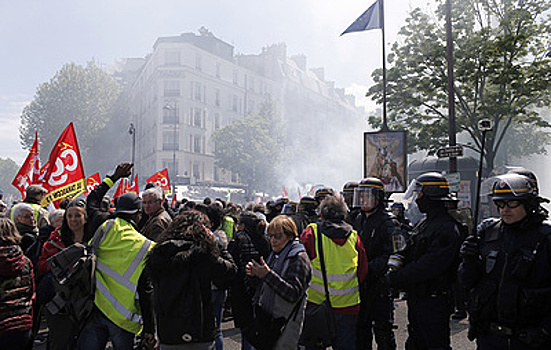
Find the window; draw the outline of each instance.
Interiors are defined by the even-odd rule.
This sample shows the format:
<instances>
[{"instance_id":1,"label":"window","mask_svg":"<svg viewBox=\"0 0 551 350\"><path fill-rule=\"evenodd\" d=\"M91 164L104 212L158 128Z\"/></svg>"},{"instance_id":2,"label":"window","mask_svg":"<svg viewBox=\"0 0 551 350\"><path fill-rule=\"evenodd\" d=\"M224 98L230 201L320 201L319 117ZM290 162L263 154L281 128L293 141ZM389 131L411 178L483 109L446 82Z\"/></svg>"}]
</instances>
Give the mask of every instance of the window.
<instances>
[{"instance_id":1,"label":"window","mask_svg":"<svg viewBox=\"0 0 551 350\"><path fill-rule=\"evenodd\" d=\"M202 57L200 55L196 55L196 69L198 70L202 70Z\"/></svg>"},{"instance_id":2,"label":"window","mask_svg":"<svg viewBox=\"0 0 551 350\"><path fill-rule=\"evenodd\" d=\"M202 178L200 177L200 173L199 164L195 163L197 164L193 164L193 177L197 179L198 179Z\"/></svg>"},{"instance_id":3,"label":"window","mask_svg":"<svg viewBox=\"0 0 551 350\"><path fill-rule=\"evenodd\" d=\"M166 51L165 54L165 65L179 65L180 63L180 51Z\"/></svg>"},{"instance_id":4,"label":"window","mask_svg":"<svg viewBox=\"0 0 551 350\"><path fill-rule=\"evenodd\" d=\"M238 85L238 73L235 69L233 72L233 84Z\"/></svg>"},{"instance_id":5,"label":"window","mask_svg":"<svg viewBox=\"0 0 551 350\"><path fill-rule=\"evenodd\" d=\"M175 177L178 173L178 168L179 166L177 158L175 162L174 163L172 159L162 159L162 168L167 168L169 173L169 175L171 178Z\"/></svg>"},{"instance_id":6,"label":"window","mask_svg":"<svg viewBox=\"0 0 551 350\"><path fill-rule=\"evenodd\" d=\"M220 128L220 115L219 113L215 113L214 118L214 130L216 130Z\"/></svg>"},{"instance_id":7,"label":"window","mask_svg":"<svg viewBox=\"0 0 551 350\"><path fill-rule=\"evenodd\" d=\"M166 124L179 124L179 109L172 106L168 106L163 107L163 123Z\"/></svg>"},{"instance_id":8,"label":"window","mask_svg":"<svg viewBox=\"0 0 551 350\"><path fill-rule=\"evenodd\" d=\"M219 78L221 77L221 72L220 74L221 68L220 69L221 65L220 62L217 62L216 65L216 77Z\"/></svg>"},{"instance_id":9,"label":"window","mask_svg":"<svg viewBox=\"0 0 551 350\"><path fill-rule=\"evenodd\" d=\"M177 80L165 80L164 83L164 96L174 97L179 96L180 96L180 82Z\"/></svg>"},{"instance_id":10,"label":"window","mask_svg":"<svg viewBox=\"0 0 551 350\"><path fill-rule=\"evenodd\" d=\"M198 108L192 108L192 116L191 125L198 127L202 127L202 116L203 112L202 109Z\"/></svg>"},{"instance_id":11,"label":"window","mask_svg":"<svg viewBox=\"0 0 551 350\"><path fill-rule=\"evenodd\" d=\"M193 147L193 152L196 153L202 153L201 150L201 136L196 135L195 134L193 138L194 142Z\"/></svg>"},{"instance_id":12,"label":"window","mask_svg":"<svg viewBox=\"0 0 551 350\"><path fill-rule=\"evenodd\" d=\"M220 99L221 93L219 89L216 89L215 94L215 105L218 107L220 107Z\"/></svg>"},{"instance_id":13,"label":"window","mask_svg":"<svg viewBox=\"0 0 551 350\"><path fill-rule=\"evenodd\" d=\"M191 87L190 98L197 101L206 102L206 85L204 85L198 82L191 82Z\"/></svg>"},{"instance_id":14,"label":"window","mask_svg":"<svg viewBox=\"0 0 551 350\"><path fill-rule=\"evenodd\" d=\"M163 131L163 150L179 150L179 135L178 130L165 130L167 131Z\"/></svg>"}]
</instances>

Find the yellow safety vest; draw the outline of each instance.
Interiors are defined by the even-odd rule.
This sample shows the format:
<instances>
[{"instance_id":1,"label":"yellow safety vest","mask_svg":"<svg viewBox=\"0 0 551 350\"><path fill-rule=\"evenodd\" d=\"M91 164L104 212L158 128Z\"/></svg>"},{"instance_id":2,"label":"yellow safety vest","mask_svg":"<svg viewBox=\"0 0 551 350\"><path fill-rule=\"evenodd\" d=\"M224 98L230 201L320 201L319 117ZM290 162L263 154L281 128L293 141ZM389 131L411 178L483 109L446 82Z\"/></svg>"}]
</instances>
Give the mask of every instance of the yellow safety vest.
<instances>
[{"instance_id":1,"label":"yellow safety vest","mask_svg":"<svg viewBox=\"0 0 551 350\"><path fill-rule=\"evenodd\" d=\"M227 216L225 216L221 225L221 229L225 232L228 239L228 240L232 238L233 238L234 232L234 221L231 217Z\"/></svg>"},{"instance_id":2,"label":"yellow safety vest","mask_svg":"<svg viewBox=\"0 0 551 350\"><path fill-rule=\"evenodd\" d=\"M359 284L357 272L358 270L358 252L356 248L358 237L356 230L352 232L343 246L339 246L328 237L322 234L323 253L328 283L329 294L332 307L339 308L354 306L360 304ZM312 278L310 286L307 292L307 300L316 304L321 304L326 298L322 271L317 241L317 224L311 224L307 227L312 227L315 239L316 258L311 261L312 271Z\"/></svg>"},{"instance_id":3,"label":"yellow safety vest","mask_svg":"<svg viewBox=\"0 0 551 350\"><path fill-rule=\"evenodd\" d=\"M96 252L97 258L96 281L95 303L105 316L118 326L137 335L142 330L141 313L139 306L137 292L137 284L144 267L146 255L155 244L135 230L131 224L121 218L116 218L111 228L104 238ZM105 229L107 222L102 225Z\"/></svg>"}]
</instances>

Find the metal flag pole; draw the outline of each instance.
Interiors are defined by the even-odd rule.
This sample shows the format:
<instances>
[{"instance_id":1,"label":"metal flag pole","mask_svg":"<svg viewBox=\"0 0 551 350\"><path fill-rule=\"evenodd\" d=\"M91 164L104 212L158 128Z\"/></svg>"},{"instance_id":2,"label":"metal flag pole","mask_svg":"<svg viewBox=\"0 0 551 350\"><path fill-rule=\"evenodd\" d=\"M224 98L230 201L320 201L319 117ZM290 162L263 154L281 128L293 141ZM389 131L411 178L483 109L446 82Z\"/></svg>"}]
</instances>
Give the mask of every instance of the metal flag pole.
<instances>
[{"instance_id":1,"label":"metal flag pole","mask_svg":"<svg viewBox=\"0 0 551 350\"><path fill-rule=\"evenodd\" d=\"M383 83L383 122L382 131L388 131L389 129L387 123L387 90L386 67L386 53L385 36L384 13L384 0L380 0L380 13L382 36L382 49Z\"/></svg>"}]
</instances>

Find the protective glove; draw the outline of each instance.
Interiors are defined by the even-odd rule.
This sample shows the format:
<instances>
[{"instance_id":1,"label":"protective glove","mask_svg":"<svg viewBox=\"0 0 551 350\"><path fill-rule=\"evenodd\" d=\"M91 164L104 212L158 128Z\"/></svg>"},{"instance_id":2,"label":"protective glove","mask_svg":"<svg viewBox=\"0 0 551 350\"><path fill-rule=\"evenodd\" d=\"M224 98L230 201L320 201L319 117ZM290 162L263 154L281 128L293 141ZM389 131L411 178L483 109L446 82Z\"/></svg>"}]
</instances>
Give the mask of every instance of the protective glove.
<instances>
[{"instance_id":1,"label":"protective glove","mask_svg":"<svg viewBox=\"0 0 551 350\"><path fill-rule=\"evenodd\" d=\"M529 328L524 330L519 333L519 339L523 342L532 347L540 347L546 343L550 339L548 334L543 328L537 327Z\"/></svg>"},{"instance_id":2,"label":"protective glove","mask_svg":"<svg viewBox=\"0 0 551 350\"><path fill-rule=\"evenodd\" d=\"M463 243L460 250L460 253L463 259L479 259L480 255L479 244L479 238L476 236L468 236Z\"/></svg>"}]
</instances>

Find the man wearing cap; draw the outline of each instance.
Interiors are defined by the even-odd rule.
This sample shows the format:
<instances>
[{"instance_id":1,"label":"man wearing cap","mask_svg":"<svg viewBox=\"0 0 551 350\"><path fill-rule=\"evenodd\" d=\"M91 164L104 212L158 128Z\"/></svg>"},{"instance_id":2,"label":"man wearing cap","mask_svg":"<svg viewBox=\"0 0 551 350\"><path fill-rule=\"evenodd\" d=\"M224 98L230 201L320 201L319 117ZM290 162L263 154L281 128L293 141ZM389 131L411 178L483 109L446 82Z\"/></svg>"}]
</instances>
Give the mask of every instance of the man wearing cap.
<instances>
[{"instance_id":1,"label":"man wearing cap","mask_svg":"<svg viewBox=\"0 0 551 350\"><path fill-rule=\"evenodd\" d=\"M483 221L478 227L477 235L468 237L461 248L462 262L459 271L459 277L469 294L468 310L470 327L468 337L472 340L476 339L478 349L551 349L551 225L547 222L548 214L539 206L543 199L538 196L536 184L528 177L515 173L498 176L492 191L492 199L499 211L500 218L491 218Z\"/></svg>"},{"instance_id":2,"label":"man wearing cap","mask_svg":"<svg viewBox=\"0 0 551 350\"><path fill-rule=\"evenodd\" d=\"M48 211L41 206L41 202L47 191L43 186L37 185L30 185L26 189L25 198L22 203L27 203L33 207L34 216L37 228L41 229L40 228L44 226L49 224L48 217ZM7 216L8 217L15 222L13 216L13 210L18 205L14 205L10 210Z\"/></svg>"},{"instance_id":3,"label":"man wearing cap","mask_svg":"<svg viewBox=\"0 0 551 350\"><path fill-rule=\"evenodd\" d=\"M114 174L108 177L89 194L87 202L87 212L89 220L89 228L95 232L99 228L105 235L96 252L97 257L95 309L80 334L77 345L78 350L104 349L109 340L115 349L132 349L134 336L142 332L147 347L152 349L155 343L152 304L152 291L151 284L144 271L145 258L155 244L137 231L137 223L141 217L142 201L135 193L126 193L120 196L113 214L101 210L101 202L103 197L116 181L131 174L132 163L121 163L116 169Z\"/></svg>"}]
</instances>

